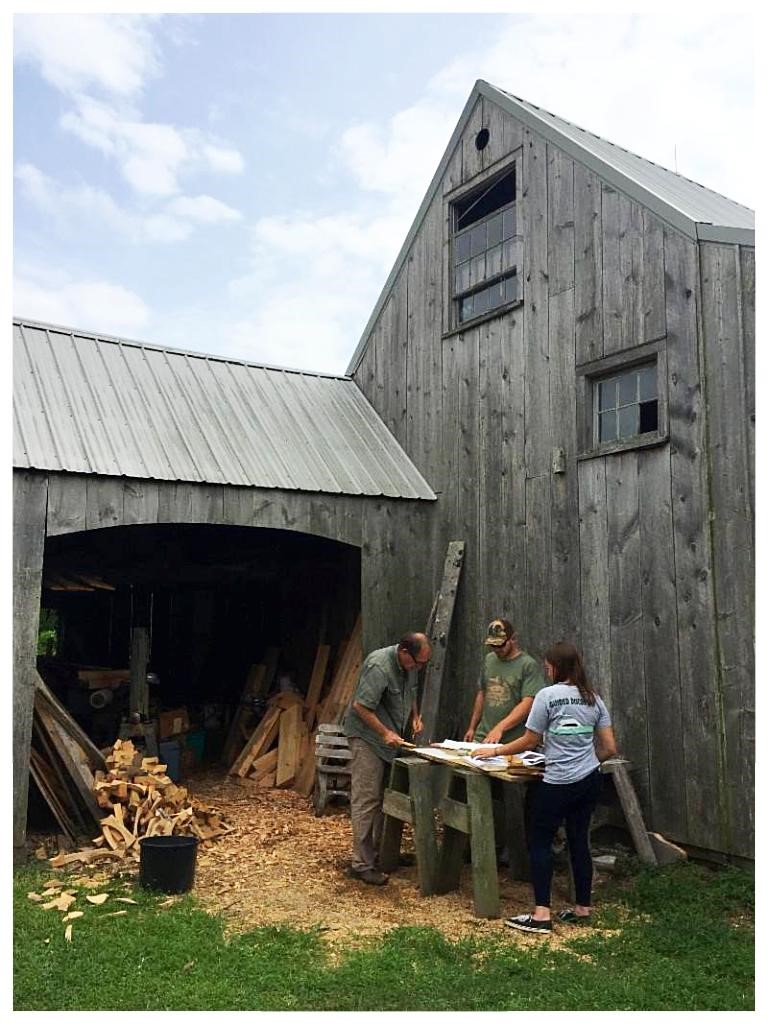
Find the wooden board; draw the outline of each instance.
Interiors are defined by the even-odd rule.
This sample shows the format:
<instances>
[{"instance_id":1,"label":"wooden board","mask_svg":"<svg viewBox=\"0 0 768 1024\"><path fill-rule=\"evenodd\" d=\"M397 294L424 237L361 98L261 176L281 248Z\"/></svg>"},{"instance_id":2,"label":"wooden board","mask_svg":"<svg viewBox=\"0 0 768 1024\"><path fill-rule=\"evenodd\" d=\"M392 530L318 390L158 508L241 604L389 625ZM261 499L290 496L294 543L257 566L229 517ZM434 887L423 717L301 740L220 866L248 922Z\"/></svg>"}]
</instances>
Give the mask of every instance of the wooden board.
<instances>
[{"instance_id":1,"label":"wooden board","mask_svg":"<svg viewBox=\"0 0 768 1024\"><path fill-rule=\"evenodd\" d=\"M463 541L451 541L448 547L444 564L442 582L437 596L434 620L429 635L430 642L432 646L432 658L426 669L421 706L421 712L425 727L420 735L421 742L428 743L433 739L437 725L442 684L453 615L463 562L465 545Z\"/></svg>"},{"instance_id":2,"label":"wooden board","mask_svg":"<svg viewBox=\"0 0 768 1024\"><path fill-rule=\"evenodd\" d=\"M241 742L241 730L251 713L249 708L243 702L257 694L261 689L266 668L263 664L251 665L246 679L240 700L231 720L229 730L222 751L221 760L226 765L230 765L235 758Z\"/></svg>"},{"instance_id":3,"label":"wooden board","mask_svg":"<svg viewBox=\"0 0 768 1024\"><path fill-rule=\"evenodd\" d=\"M285 712L280 708L274 707L267 710L263 718L252 734L238 757L230 768L229 774L244 777L247 773L253 761L269 749L279 729L279 720L282 715L291 712Z\"/></svg>"},{"instance_id":4,"label":"wooden board","mask_svg":"<svg viewBox=\"0 0 768 1024\"><path fill-rule=\"evenodd\" d=\"M306 708L305 715L305 722L310 730L313 726L316 715L317 706L325 678L331 647L325 644L319 644L317 650L305 699Z\"/></svg>"},{"instance_id":5,"label":"wooden board","mask_svg":"<svg viewBox=\"0 0 768 1024\"><path fill-rule=\"evenodd\" d=\"M94 777L86 761L86 756L68 735L61 725L45 708L41 702L36 708L36 714L49 739L50 743L54 746L61 761L86 808L96 823L103 815L94 797L93 790Z\"/></svg>"},{"instance_id":6,"label":"wooden board","mask_svg":"<svg viewBox=\"0 0 768 1024\"><path fill-rule=\"evenodd\" d=\"M35 681L36 691L35 700L41 703L65 730L78 746L86 754L89 765L94 770L104 770L106 766L103 754L101 752L49 689L39 674L35 673Z\"/></svg>"},{"instance_id":7,"label":"wooden board","mask_svg":"<svg viewBox=\"0 0 768 1024\"><path fill-rule=\"evenodd\" d=\"M262 755L254 761L249 770L248 778L256 780L260 777L276 770L278 755L278 749L274 748L267 753Z\"/></svg>"},{"instance_id":8,"label":"wooden board","mask_svg":"<svg viewBox=\"0 0 768 1024\"><path fill-rule=\"evenodd\" d=\"M275 783L277 787L290 785L294 780L298 769L304 731L305 727L302 720L302 708L298 704L285 710L280 717L279 730L278 757Z\"/></svg>"}]
</instances>

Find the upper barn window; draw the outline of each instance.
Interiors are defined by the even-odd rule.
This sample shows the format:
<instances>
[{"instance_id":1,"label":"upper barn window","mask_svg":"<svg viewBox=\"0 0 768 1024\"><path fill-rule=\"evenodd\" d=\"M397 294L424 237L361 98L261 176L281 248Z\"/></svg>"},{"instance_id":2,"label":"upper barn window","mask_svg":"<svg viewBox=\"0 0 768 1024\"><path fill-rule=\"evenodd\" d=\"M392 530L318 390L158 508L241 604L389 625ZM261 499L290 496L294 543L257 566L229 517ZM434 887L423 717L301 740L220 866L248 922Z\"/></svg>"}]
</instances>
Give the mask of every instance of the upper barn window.
<instances>
[{"instance_id":1,"label":"upper barn window","mask_svg":"<svg viewBox=\"0 0 768 1024\"><path fill-rule=\"evenodd\" d=\"M520 263L521 243L517 229L516 175L514 167L452 203L452 289L456 326L484 315L521 298L517 272Z\"/></svg>"}]
</instances>

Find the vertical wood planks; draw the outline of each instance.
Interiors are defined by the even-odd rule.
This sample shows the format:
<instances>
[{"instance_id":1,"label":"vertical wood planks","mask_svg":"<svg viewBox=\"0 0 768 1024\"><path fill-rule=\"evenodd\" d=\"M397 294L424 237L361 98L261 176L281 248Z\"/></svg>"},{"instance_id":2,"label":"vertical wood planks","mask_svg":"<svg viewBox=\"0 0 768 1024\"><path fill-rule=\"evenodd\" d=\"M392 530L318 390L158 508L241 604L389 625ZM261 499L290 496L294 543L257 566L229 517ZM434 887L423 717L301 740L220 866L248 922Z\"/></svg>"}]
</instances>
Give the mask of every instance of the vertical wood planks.
<instances>
[{"instance_id":1,"label":"vertical wood planks","mask_svg":"<svg viewBox=\"0 0 768 1024\"><path fill-rule=\"evenodd\" d=\"M648 737L647 732L646 687L643 656L643 614L641 594L642 554L641 548L638 452L627 452L606 458L606 501L608 512L608 563L610 594L611 649L613 715L620 747L638 771L636 782L647 806Z\"/></svg>"},{"instance_id":2,"label":"vertical wood planks","mask_svg":"<svg viewBox=\"0 0 768 1024\"><path fill-rule=\"evenodd\" d=\"M526 345L525 381L526 475L533 478L550 471L549 430L550 413L549 396L549 369L547 235L547 196L546 143L526 131L526 144L524 148L524 200L523 211L526 290L523 310Z\"/></svg>"},{"instance_id":3,"label":"vertical wood planks","mask_svg":"<svg viewBox=\"0 0 768 1024\"><path fill-rule=\"evenodd\" d=\"M610 588L608 558L608 527L605 458L584 460L578 464L579 503L581 623L582 646L588 675L612 711L613 689L611 665L610 604Z\"/></svg>"},{"instance_id":4,"label":"vertical wood planks","mask_svg":"<svg viewBox=\"0 0 768 1024\"><path fill-rule=\"evenodd\" d=\"M478 447L479 429L479 352L483 328L477 327L457 336L456 353L456 375L458 423L458 441L456 470L458 499L456 537L465 541L463 579L455 613L457 636L467 636L468 644L458 644L452 663L461 681L464 702L468 696L468 677L474 682L474 658L467 654L467 649L474 649L473 638L478 636L483 616L479 609L479 583L480 553L478 549L479 517L478 492L478 467L484 455Z\"/></svg>"},{"instance_id":5,"label":"vertical wood planks","mask_svg":"<svg viewBox=\"0 0 768 1024\"><path fill-rule=\"evenodd\" d=\"M462 181L466 182L480 172L483 168L483 153L475 146L475 140L478 133L484 125L483 106L483 98L479 97L472 111L462 138Z\"/></svg>"},{"instance_id":6,"label":"vertical wood planks","mask_svg":"<svg viewBox=\"0 0 768 1024\"><path fill-rule=\"evenodd\" d=\"M740 247L741 310L741 326L743 346L745 398L747 421L747 434L749 483L749 498L752 520L754 525L755 422L755 252L753 248Z\"/></svg>"},{"instance_id":7,"label":"vertical wood planks","mask_svg":"<svg viewBox=\"0 0 768 1024\"><path fill-rule=\"evenodd\" d=\"M85 478L86 494L86 519L85 528L89 530L110 527L122 523L124 510L123 505L123 478L89 476Z\"/></svg>"},{"instance_id":8,"label":"vertical wood planks","mask_svg":"<svg viewBox=\"0 0 768 1024\"><path fill-rule=\"evenodd\" d=\"M555 146L549 145L547 149L548 160L547 171L548 231L548 262L547 267L550 296L574 287L574 162Z\"/></svg>"},{"instance_id":9,"label":"vertical wood planks","mask_svg":"<svg viewBox=\"0 0 768 1024\"><path fill-rule=\"evenodd\" d=\"M648 342L664 337L666 333L665 291L664 270L663 225L656 216L647 210L641 210L643 238L641 290L642 294L642 333L637 342Z\"/></svg>"},{"instance_id":10,"label":"vertical wood planks","mask_svg":"<svg viewBox=\"0 0 768 1024\"><path fill-rule=\"evenodd\" d=\"M700 247L702 286L702 315L712 510L713 575L719 664L717 706L721 721L727 809L731 843L737 842L739 851L748 854L741 825L752 799L754 751L741 749L741 719L744 710L752 711L754 667L754 607L751 588L745 582L751 579L754 563L753 524L751 515L748 422L743 340L741 334L741 277L738 247L706 244Z\"/></svg>"},{"instance_id":11,"label":"vertical wood planks","mask_svg":"<svg viewBox=\"0 0 768 1024\"><path fill-rule=\"evenodd\" d=\"M36 679L36 658L46 519L48 479L46 474L14 471L13 476L14 515L13 520L13 734L13 835L14 857L22 856L26 831L29 764Z\"/></svg>"},{"instance_id":12,"label":"vertical wood planks","mask_svg":"<svg viewBox=\"0 0 768 1024\"><path fill-rule=\"evenodd\" d=\"M551 507L552 551L551 575L553 636L579 644L580 602L578 511L578 480L576 466L576 407L574 399L575 359L573 287L552 296L549 301L550 355L550 399L552 412L550 441L553 458L556 450L564 453L564 472L552 472L550 490Z\"/></svg>"},{"instance_id":13,"label":"vertical wood planks","mask_svg":"<svg viewBox=\"0 0 768 1024\"><path fill-rule=\"evenodd\" d=\"M574 169L574 244L575 256L574 287L576 364L592 361L603 356L602 241L601 185L597 176L576 162Z\"/></svg>"},{"instance_id":14,"label":"vertical wood planks","mask_svg":"<svg viewBox=\"0 0 768 1024\"><path fill-rule=\"evenodd\" d=\"M86 485L87 477L74 474L52 473L48 479L48 510L46 524L46 532L48 536L54 536L59 534L79 531L86 529Z\"/></svg>"},{"instance_id":15,"label":"vertical wood planks","mask_svg":"<svg viewBox=\"0 0 768 1024\"><path fill-rule=\"evenodd\" d=\"M123 510L123 525L156 523L158 515L159 494L157 482L150 480L125 480L124 485Z\"/></svg>"},{"instance_id":16,"label":"vertical wood planks","mask_svg":"<svg viewBox=\"0 0 768 1024\"><path fill-rule=\"evenodd\" d=\"M686 836L685 765L681 739L683 730L682 722L673 536L670 455L668 446L644 451L639 457L639 494L641 573L640 583L643 620L643 649L649 753L650 821L653 829L678 838Z\"/></svg>"},{"instance_id":17,"label":"vertical wood planks","mask_svg":"<svg viewBox=\"0 0 768 1024\"><path fill-rule=\"evenodd\" d=\"M708 521L708 481L703 456L706 450L705 411L701 393L696 317L697 265L695 244L670 230L665 232L667 350L673 523L675 552L675 589L677 604L680 667L682 742L685 765L686 810L688 825L688 843L712 849L721 828L722 797L719 764L719 728L715 696L714 671L716 660Z\"/></svg>"}]
</instances>

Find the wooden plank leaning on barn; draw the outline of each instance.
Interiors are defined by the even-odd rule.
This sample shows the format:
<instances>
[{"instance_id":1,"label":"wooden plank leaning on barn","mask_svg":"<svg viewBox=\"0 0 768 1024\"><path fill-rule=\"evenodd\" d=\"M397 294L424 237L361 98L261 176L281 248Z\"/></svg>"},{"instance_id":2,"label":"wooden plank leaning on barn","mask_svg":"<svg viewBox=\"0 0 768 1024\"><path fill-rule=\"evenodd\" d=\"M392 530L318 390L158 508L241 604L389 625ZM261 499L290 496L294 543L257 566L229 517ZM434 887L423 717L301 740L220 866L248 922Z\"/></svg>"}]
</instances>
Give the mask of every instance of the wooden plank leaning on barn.
<instances>
[{"instance_id":1,"label":"wooden plank leaning on barn","mask_svg":"<svg viewBox=\"0 0 768 1024\"><path fill-rule=\"evenodd\" d=\"M435 607L434 619L428 633L432 649L432 658L426 669L424 688L421 705L421 712L424 723L424 727L420 737L421 742L427 743L433 740L436 727L447 648L464 555L464 541L451 541L448 546L443 572L443 576Z\"/></svg>"}]
</instances>

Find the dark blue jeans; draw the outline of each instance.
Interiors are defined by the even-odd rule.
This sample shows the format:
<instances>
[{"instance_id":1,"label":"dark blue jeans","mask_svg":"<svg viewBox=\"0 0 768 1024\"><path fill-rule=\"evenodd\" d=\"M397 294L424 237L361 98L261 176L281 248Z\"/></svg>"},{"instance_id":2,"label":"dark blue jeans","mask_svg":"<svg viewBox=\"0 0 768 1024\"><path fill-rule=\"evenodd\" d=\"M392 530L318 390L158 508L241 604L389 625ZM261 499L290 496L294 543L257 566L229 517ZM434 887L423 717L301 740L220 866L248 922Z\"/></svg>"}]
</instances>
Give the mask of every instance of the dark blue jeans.
<instances>
[{"instance_id":1,"label":"dark blue jeans","mask_svg":"<svg viewBox=\"0 0 768 1024\"><path fill-rule=\"evenodd\" d=\"M557 830L564 820L574 881L576 904L584 906L591 906L592 864L589 842L589 828L592 814L600 794L603 777L597 769L587 777L575 783L558 785L542 782L535 786L532 801L529 844L532 883L536 905L549 907L553 866L552 844Z\"/></svg>"}]
</instances>

